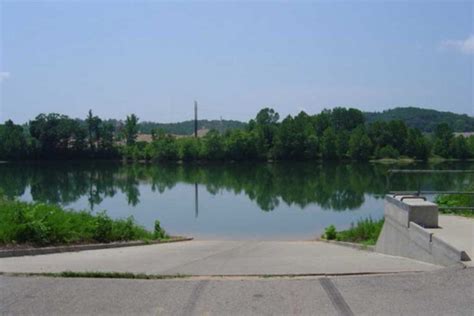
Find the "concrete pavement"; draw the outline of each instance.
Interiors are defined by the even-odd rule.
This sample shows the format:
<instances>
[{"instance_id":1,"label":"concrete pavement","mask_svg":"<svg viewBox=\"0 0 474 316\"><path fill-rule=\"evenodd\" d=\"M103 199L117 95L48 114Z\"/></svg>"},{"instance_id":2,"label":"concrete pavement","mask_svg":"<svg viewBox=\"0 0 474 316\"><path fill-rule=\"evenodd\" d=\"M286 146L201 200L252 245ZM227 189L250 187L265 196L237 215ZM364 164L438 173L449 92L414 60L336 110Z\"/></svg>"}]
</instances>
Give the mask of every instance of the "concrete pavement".
<instances>
[{"instance_id":1,"label":"concrete pavement","mask_svg":"<svg viewBox=\"0 0 474 316\"><path fill-rule=\"evenodd\" d=\"M474 269L449 268L433 272L405 273L389 275L340 277L280 278L215 279L206 277L196 280L191 279L157 280L96 279L80 279L33 277L12 277L0 276L0 314L5 315L33 314L38 315L235 315L472 315Z\"/></svg>"},{"instance_id":2,"label":"concrete pavement","mask_svg":"<svg viewBox=\"0 0 474 316\"><path fill-rule=\"evenodd\" d=\"M278 241L195 241L124 248L84 251L80 252L6 258L0 258L0 272L23 272L36 273L69 271L80 272L90 271L113 272L126 272L165 275L179 274L194 275L269 275L338 274L429 271L439 269L439 266L410 259L369 252L316 241L298 241L294 242Z\"/></svg>"}]
</instances>

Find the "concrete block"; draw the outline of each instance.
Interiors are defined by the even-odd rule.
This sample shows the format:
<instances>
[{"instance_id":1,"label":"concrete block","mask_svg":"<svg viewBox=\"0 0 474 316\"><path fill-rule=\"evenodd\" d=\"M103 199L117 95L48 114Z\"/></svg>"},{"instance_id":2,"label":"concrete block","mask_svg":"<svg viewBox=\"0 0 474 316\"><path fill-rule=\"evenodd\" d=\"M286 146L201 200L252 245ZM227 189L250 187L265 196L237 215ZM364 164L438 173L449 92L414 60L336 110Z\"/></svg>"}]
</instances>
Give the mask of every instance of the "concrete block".
<instances>
[{"instance_id":1,"label":"concrete block","mask_svg":"<svg viewBox=\"0 0 474 316\"><path fill-rule=\"evenodd\" d=\"M387 195L385 201L385 211L386 215L398 221L402 224L408 226L409 222L413 222L423 227L430 228L438 227L438 208L437 204L427 201L425 201L423 197L395 196Z\"/></svg>"},{"instance_id":2,"label":"concrete block","mask_svg":"<svg viewBox=\"0 0 474 316\"><path fill-rule=\"evenodd\" d=\"M386 219L389 219L405 227L409 227L409 216L408 209L406 209L401 206L391 198L386 198L385 202L384 213Z\"/></svg>"}]
</instances>

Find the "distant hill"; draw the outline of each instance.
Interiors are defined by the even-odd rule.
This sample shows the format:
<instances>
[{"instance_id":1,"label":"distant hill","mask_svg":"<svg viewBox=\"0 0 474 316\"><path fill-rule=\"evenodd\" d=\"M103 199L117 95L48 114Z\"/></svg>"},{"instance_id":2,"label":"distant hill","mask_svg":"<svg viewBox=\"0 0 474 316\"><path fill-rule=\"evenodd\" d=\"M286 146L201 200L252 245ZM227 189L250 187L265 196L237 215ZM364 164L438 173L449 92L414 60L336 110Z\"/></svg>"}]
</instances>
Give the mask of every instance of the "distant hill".
<instances>
[{"instance_id":1,"label":"distant hill","mask_svg":"<svg viewBox=\"0 0 474 316\"><path fill-rule=\"evenodd\" d=\"M400 107L380 112L365 112L364 115L367 122L398 120L404 121L409 127L417 128L424 132L432 132L437 124L446 123L456 132L474 132L474 117L471 117L465 114L458 114L450 112L443 112L435 110L412 107Z\"/></svg>"},{"instance_id":2,"label":"distant hill","mask_svg":"<svg viewBox=\"0 0 474 316\"><path fill-rule=\"evenodd\" d=\"M139 129L140 133L150 134L153 129L162 129L166 132L171 134L180 135L190 135L194 133L194 120L189 120L181 122L173 123L161 123L149 122L145 121L139 123ZM215 129L221 132L223 132L229 129L243 129L247 124L239 121L233 120L198 120L198 129L207 130Z\"/></svg>"},{"instance_id":3,"label":"distant hill","mask_svg":"<svg viewBox=\"0 0 474 316\"><path fill-rule=\"evenodd\" d=\"M474 132L474 118L464 114L459 114L415 107L399 107L379 112L364 112L366 122L398 120L404 121L410 127L417 128L424 132L432 132L438 123L447 123L456 132ZM168 133L178 135L190 135L194 133L194 120L190 120L174 123L160 123L144 121L139 123L139 132L145 134L150 134L153 128L160 128ZM198 120L198 129L203 130L208 130L215 129L221 132L231 129L242 129L246 127L247 123L234 120Z\"/></svg>"}]
</instances>

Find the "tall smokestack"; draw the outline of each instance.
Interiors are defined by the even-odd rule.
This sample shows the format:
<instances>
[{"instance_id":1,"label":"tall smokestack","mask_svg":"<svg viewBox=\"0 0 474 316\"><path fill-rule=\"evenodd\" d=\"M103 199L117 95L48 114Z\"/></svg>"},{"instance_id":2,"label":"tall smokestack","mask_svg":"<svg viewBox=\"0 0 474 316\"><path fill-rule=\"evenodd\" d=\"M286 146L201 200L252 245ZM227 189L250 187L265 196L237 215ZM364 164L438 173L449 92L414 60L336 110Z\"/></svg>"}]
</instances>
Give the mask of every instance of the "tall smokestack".
<instances>
[{"instance_id":1,"label":"tall smokestack","mask_svg":"<svg viewBox=\"0 0 474 316\"><path fill-rule=\"evenodd\" d=\"M197 139L198 134L197 136L198 127L198 123L197 119L198 121L197 106L197 101L194 101L194 135Z\"/></svg>"}]
</instances>

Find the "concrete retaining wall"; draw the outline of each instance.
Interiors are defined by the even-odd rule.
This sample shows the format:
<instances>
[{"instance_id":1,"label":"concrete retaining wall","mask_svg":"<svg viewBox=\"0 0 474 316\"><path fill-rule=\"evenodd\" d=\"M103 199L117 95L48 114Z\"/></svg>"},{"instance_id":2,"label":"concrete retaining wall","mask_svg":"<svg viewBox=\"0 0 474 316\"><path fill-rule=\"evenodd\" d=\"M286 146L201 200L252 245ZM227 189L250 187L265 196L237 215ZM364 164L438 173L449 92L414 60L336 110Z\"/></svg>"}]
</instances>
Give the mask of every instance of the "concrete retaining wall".
<instances>
[{"instance_id":1,"label":"concrete retaining wall","mask_svg":"<svg viewBox=\"0 0 474 316\"><path fill-rule=\"evenodd\" d=\"M378 252L391 255L406 257L435 264L446 266L457 264L466 259L465 253L457 249L436 237L430 232L423 227L434 228L438 226L438 205L427 201L420 197L386 196L385 203L385 223L376 245L375 250Z\"/></svg>"}]
</instances>

